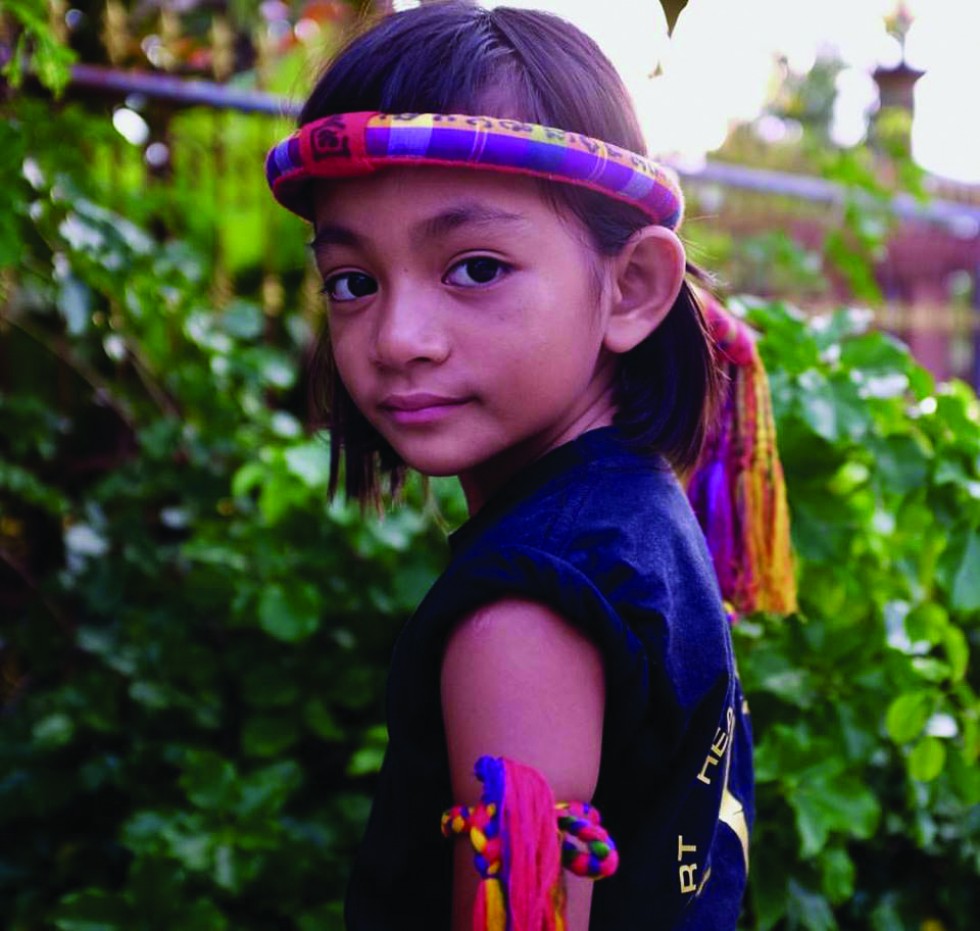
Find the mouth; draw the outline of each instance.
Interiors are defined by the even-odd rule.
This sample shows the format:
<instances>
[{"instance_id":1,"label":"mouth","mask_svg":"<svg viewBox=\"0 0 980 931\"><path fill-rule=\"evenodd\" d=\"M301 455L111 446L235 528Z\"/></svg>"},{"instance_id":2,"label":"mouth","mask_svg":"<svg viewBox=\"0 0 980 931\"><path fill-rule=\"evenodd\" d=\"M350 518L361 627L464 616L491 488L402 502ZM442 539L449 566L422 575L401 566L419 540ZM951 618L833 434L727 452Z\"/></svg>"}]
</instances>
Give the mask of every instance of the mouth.
<instances>
[{"instance_id":1,"label":"mouth","mask_svg":"<svg viewBox=\"0 0 980 931\"><path fill-rule=\"evenodd\" d=\"M379 405L382 411L395 422L399 424L419 424L432 422L447 416L470 401L470 397L455 397L443 396L427 393L408 394L387 396Z\"/></svg>"}]
</instances>

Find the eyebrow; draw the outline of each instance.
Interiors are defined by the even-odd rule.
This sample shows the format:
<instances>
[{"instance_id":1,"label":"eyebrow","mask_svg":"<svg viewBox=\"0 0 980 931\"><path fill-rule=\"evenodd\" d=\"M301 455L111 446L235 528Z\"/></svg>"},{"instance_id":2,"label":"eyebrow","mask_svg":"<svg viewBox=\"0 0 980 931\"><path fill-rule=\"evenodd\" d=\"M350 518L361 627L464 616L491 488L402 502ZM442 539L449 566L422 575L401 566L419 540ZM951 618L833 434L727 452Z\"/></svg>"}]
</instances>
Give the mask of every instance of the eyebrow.
<instances>
[{"instance_id":1,"label":"eyebrow","mask_svg":"<svg viewBox=\"0 0 980 931\"><path fill-rule=\"evenodd\" d=\"M314 237L308 244L309 248L315 252L329 246L338 245L356 247L361 244L361 237L353 231L345 227L336 224L326 223L317 227Z\"/></svg>"},{"instance_id":2,"label":"eyebrow","mask_svg":"<svg viewBox=\"0 0 980 931\"><path fill-rule=\"evenodd\" d=\"M528 222L524 216L478 202L465 202L454 206L416 224L412 231L414 236L437 238L443 238L460 228L466 226L478 226L495 225L499 223L511 224Z\"/></svg>"},{"instance_id":3,"label":"eyebrow","mask_svg":"<svg viewBox=\"0 0 980 931\"><path fill-rule=\"evenodd\" d=\"M453 206L419 222L411 228L412 238L444 238L458 229L468 226L483 226L501 224L527 224L527 217L478 202L464 202ZM364 244L363 237L355 231L341 225L328 222L318 227L309 247L315 252L325 247L337 245L356 248Z\"/></svg>"}]
</instances>

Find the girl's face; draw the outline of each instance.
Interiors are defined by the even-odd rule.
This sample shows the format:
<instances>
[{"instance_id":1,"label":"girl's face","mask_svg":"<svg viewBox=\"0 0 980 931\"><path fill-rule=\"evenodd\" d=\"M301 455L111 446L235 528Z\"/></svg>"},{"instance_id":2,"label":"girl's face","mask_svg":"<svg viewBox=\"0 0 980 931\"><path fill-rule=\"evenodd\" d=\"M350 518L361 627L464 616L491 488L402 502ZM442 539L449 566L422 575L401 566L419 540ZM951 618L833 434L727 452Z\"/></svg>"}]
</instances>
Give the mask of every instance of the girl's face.
<instances>
[{"instance_id":1,"label":"girl's face","mask_svg":"<svg viewBox=\"0 0 980 931\"><path fill-rule=\"evenodd\" d=\"M317 185L314 254L330 302L329 335L339 374L358 409L410 466L428 475L459 475L473 511L515 471L550 449L592 428L612 423L615 356L602 347L609 308L601 282L606 264L586 242L586 233L574 219L559 217L528 178L487 174L461 169L397 168L370 177Z\"/></svg>"}]
</instances>

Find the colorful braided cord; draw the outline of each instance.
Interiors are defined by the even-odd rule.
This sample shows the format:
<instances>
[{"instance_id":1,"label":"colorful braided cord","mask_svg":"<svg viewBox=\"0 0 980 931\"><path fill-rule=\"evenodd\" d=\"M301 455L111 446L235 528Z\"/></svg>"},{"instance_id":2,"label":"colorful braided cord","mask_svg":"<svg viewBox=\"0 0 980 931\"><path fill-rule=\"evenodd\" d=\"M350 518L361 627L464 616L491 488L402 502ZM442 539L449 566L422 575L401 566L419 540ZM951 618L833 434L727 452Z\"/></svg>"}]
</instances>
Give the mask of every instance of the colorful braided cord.
<instances>
[{"instance_id":1,"label":"colorful braided cord","mask_svg":"<svg viewBox=\"0 0 980 931\"><path fill-rule=\"evenodd\" d=\"M598 809L586 803L576 802L560 802L555 804L557 829L565 836L562 840L562 865L575 875L596 880L611 876L618 868L618 854L614 842L601 824L601 817ZM455 835L468 836L474 849L474 865L482 878L499 877L502 867L503 847L500 818L500 793L498 785L491 785L480 803L472 806L454 806L442 814L441 829L445 838ZM490 757L480 757L480 765ZM487 768L485 764L479 770L484 773Z\"/></svg>"},{"instance_id":2,"label":"colorful braided cord","mask_svg":"<svg viewBox=\"0 0 980 931\"><path fill-rule=\"evenodd\" d=\"M611 875L619 864L615 846L600 825L599 811L586 803L556 803L545 777L533 768L505 758L483 756L477 761L475 773L484 786L479 805L453 807L442 815L442 834L468 836L474 848L476 868L483 880L478 885L473 914L473 931L562 931L566 928L564 887L561 881L562 866L580 876L598 879Z\"/></svg>"},{"instance_id":3,"label":"colorful braided cord","mask_svg":"<svg viewBox=\"0 0 980 931\"><path fill-rule=\"evenodd\" d=\"M306 219L313 219L313 200L310 182L314 179L338 179L368 175L385 167L422 165L469 168L526 175L588 188L637 207L656 224L676 229L683 215L683 197L675 174L646 157L581 134L521 121L461 114L383 114L374 111L331 115L306 124L268 151L266 162L267 181L276 199L289 210Z\"/></svg>"},{"instance_id":4,"label":"colorful braided cord","mask_svg":"<svg viewBox=\"0 0 980 931\"><path fill-rule=\"evenodd\" d=\"M569 838L573 838L583 845L585 850L566 838L562 844L562 862L564 867L576 875L592 879L601 879L612 875L618 867L618 852L608 833L600 824L600 815L597 809L586 803L557 803L559 829Z\"/></svg>"}]
</instances>

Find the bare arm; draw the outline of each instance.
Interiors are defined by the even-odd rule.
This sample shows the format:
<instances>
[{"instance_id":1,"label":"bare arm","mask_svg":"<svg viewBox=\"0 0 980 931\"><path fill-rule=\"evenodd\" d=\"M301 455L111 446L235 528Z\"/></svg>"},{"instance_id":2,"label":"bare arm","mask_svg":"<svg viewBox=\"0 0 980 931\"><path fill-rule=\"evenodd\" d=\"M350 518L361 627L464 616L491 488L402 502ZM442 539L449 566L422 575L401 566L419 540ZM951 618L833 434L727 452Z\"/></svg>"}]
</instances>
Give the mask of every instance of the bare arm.
<instances>
[{"instance_id":1,"label":"bare arm","mask_svg":"<svg viewBox=\"0 0 980 931\"><path fill-rule=\"evenodd\" d=\"M557 800L591 801L598 778L605 699L604 667L597 648L558 614L538 602L508 598L478 609L455 628L444 653L441 682L443 711L455 804L471 804L479 800L480 786L473 774L474 761L481 755L505 756L536 768L547 778ZM471 931L474 898L479 878L473 866L472 850L467 839L455 840L452 931ZM591 898L591 882L565 874L568 897L568 931L587 931Z\"/></svg>"}]
</instances>

